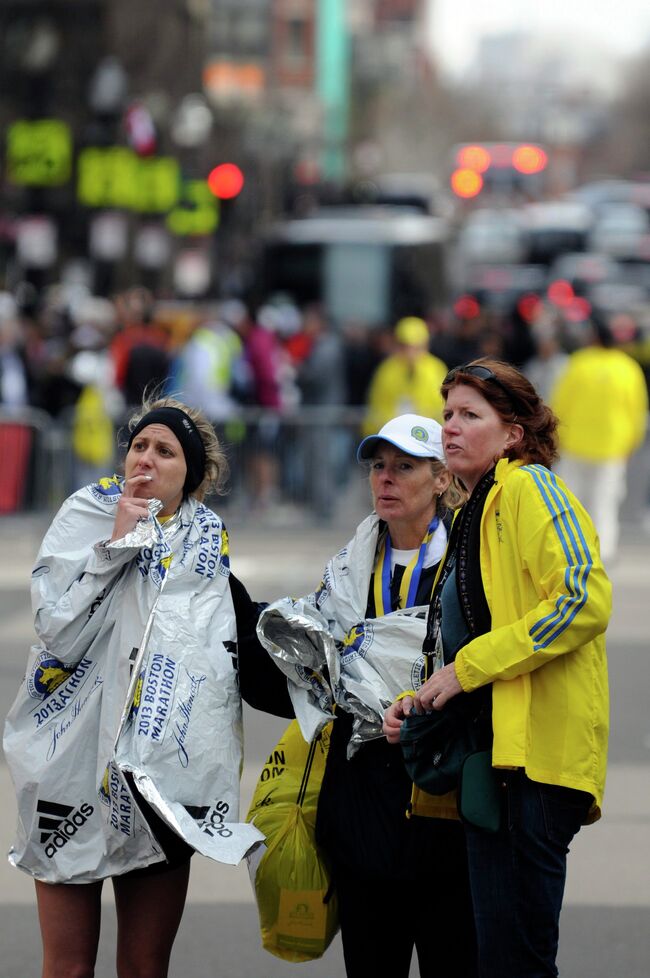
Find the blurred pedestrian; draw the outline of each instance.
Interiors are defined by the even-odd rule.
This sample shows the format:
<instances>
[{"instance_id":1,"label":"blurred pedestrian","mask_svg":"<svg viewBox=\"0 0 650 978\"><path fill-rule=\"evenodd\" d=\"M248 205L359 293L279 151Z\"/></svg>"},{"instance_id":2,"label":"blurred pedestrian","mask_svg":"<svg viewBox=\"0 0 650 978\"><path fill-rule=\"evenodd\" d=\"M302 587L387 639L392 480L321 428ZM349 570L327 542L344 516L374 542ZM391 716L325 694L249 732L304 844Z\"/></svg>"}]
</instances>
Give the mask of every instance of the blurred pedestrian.
<instances>
[{"instance_id":1,"label":"blurred pedestrian","mask_svg":"<svg viewBox=\"0 0 650 978\"><path fill-rule=\"evenodd\" d=\"M155 306L152 294L144 287L134 287L116 296L115 303L120 327L111 344L111 352L114 362L116 385L123 394L127 407L133 408L140 404L146 391L164 389L170 371L169 338L168 332L156 323L154 314Z\"/></svg>"},{"instance_id":2,"label":"blurred pedestrian","mask_svg":"<svg viewBox=\"0 0 650 978\"><path fill-rule=\"evenodd\" d=\"M33 451L34 431L27 413L34 398L34 381L24 347L17 306L11 293L0 292L0 415L0 454L2 461L0 472L0 513L12 512L21 508L29 494L30 487L34 481L29 477L30 457Z\"/></svg>"},{"instance_id":3,"label":"blurred pedestrian","mask_svg":"<svg viewBox=\"0 0 650 978\"><path fill-rule=\"evenodd\" d=\"M648 424L648 395L644 374L639 364L626 353L614 346L614 338L608 323L601 317L593 316L594 343L571 354L551 393L550 403L560 420L560 459L557 470L591 515L599 535L601 556L605 562L611 560L617 552L620 534L620 509L626 495L626 476L629 458L643 444Z\"/></svg>"},{"instance_id":4,"label":"blurred pedestrian","mask_svg":"<svg viewBox=\"0 0 650 978\"><path fill-rule=\"evenodd\" d=\"M397 322L394 332L396 350L379 365L370 383L366 415L363 425L363 434L369 434L378 430L391 418L404 413L416 413L436 419L441 416L442 404L439 389L447 370L443 362L428 352L429 331L425 321L417 317L406 317Z\"/></svg>"},{"instance_id":5,"label":"blurred pedestrian","mask_svg":"<svg viewBox=\"0 0 650 978\"><path fill-rule=\"evenodd\" d=\"M373 376L382 361L393 352L392 330L385 326L370 327L359 321L350 321L343 324L342 332L345 366L345 394L343 403L350 406L362 407L366 405L369 387Z\"/></svg>"},{"instance_id":6,"label":"blurred pedestrian","mask_svg":"<svg viewBox=\"0 0 650 978\"><path fill-rule=\"evenodd\" d=\"M33 401L33 380L23 342L17 305L11 294L6 292L0 292L0 406L7 411L18 411L29 406Z\"/></svg>"},{"instance_id":7,"label":"blurred pedestrian","mask_svg":"<svg viewBox=\"0 0 650 978\"><path fill-rule=\"evenodd\" d=\"M380 732L384 706L403 689L421 684L423 677L424 608L428 604L436 571L446 546L452 508L461 499L444 466L439 424L430 418L409 414L393 418L359 445L357 459L368 468L374 511L358 527L352 540L328 563L319 590L301 599L281 599L263 612L258 632L289 678L291 696L306 740L335 715L318 807L315 835L330 865L338 902L347 978L366 978L371 975L407 978L415 945L422 978L472 978L476 973L474 933L462 827L450 817L427 819L408 816L411 786L399 747L389 745ZM432 927L436 936L435 954L430 947Z\"/></svg>"},{"instance_id":8,"label":"blurred pedestrian","mask_svg":"<svg viewBox=\"0 0 650 978\"><path fill-rule=\"evenodd\" d=\"M244 345L245 358L250 370L252 397L252 405L262 410L249 433L246 464L250 495L249 502L252 510L267 511L276 497L279 477L278 467L280 423L280 413L286 405L287 385L294 383L287 375L294 372L287 362L278 333L281 318L284 313L289 319L293 312L268 305L259 308L257 319L250 316L247 311L240 319L237 328Z\"/></svg>"},{"instance_id":9,"label":"blurred pedestrian","mask_svg":"<svg viewBox=\"0 0 650 978\"><path fill-rule=\"evenodd\" d=\"M549 311L540 309L540 313L531 326L531 334L535 349L535 353L524 364L523 371L544 401L549 401L554 387L558 379L566 368L569 355L564 348L562 342L560 323L551 315Z\"/></svg>"},{"instance_id":10,"label":"blurred pedestrian","mask_svg":"<svg viewBox=\"0 0 650 978\"><path fill-rule=\"evenodd\" d=\"M344 455L348 442L345 429L341 426L338 411L343 405L345 396L345 366L343 346L340 334L327 320L322 310L316 305L310 305L303 312L303 332L308 340L308 353L297 367L296 381L300 394L299 448L303 482L307 501L318 519L328 521L332 516L336 499L335 485L340 485L347 473L342 471Z\"/></svg>"},{"instance_id":11,"label":"blurred pedestrian","mask_svg":"<svg viewBox=\"0 0 650 978\"><path fill-rule=\"evenodd\" d=\"M608 682L604 636L611 610L611 586L599 558L597 537L590 517L561 479L549 471L557 450L557 420L522 373L509 364L485 358L454 369L444 380L443 445L448 468L471 495L457 516L429 611L427 643L433 661L429 677L416 693L394 703L385 714L384 729L391 744L399 741L402 721L415 704L416 712L451 711L452 716L465 709L468 693L483 691L490 696L493 737L491 760L500 823L491 830L464 819L470 879L477 933L480 978L536 978L557 976L558 929L569 844L582 825L599 819L605 780L608 727ZM441 938L432 932L429 955L436 956ZM429 795L430 812L444 799Z\"/></svg>"},{"instance_id":12,"label":"blurred pedestrian","mask_svg":"<svg viewBox=\"0 0 650 978\"><path fill-rule=\"evenodd\" d=\"M223 483L226 462L211 424L199 412L169 398L147 404L131 418L124 477L112 476L77 491L64 503L43 540L32 577L32 596L38 640L28 664L27 677L6 722L4 748L18 796L19 824L9 861L35 878L44 957L43 978L93 974L100 930L102 881L111 877L117 909L117 975L121 978L166 978L172 947L184 907L193 851L235 864L258 839L238 819L239 781L242 760L241 695L252 705L291 715L285 681L255 638L259 609L230 572L228 536L221 519L202 502L207 492Z\"/></svg>"},{"instance_id":13,"label":"blurred pedestrian","mask_svg":"<svg viewBox=\"0 0 650 978\"><path fill-rule=\"evenodd\" d=\"M115 384L113 365L109 347L116 328L116 313L114 304L105 298L89 296L73 306L72 315L73 329L70 339L72 350L69 366L69 374L82 388L73 409L71 421L74 468L71 490L94 482L108 471L112 471L115 454L115 442L114 423L123 418L124 399Z\"/></svg>"},{"instance_id":14,"label":"blurred pedestrian","mask_svg":"<svg viewBox=\"0 0 650 978\"><path fill-rule=\"evenodd\" d=\"M181 393L186 403L200 410L213 422L226 421L236 413L238 404L234 395L235 379L237 375L237 361L243 357L243 344L241 338L219 309L207 311L177 355L174 367L173 388Z\"/></svg>"}]
</instances>

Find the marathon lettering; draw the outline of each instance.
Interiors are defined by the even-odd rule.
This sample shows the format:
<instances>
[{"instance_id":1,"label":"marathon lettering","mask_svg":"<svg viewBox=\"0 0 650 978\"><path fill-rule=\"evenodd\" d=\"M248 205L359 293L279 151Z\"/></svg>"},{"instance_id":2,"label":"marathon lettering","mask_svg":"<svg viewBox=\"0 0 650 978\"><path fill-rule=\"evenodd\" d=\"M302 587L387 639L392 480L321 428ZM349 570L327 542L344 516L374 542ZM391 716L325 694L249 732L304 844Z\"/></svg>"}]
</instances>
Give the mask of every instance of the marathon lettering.
<instances>
[{"instance_id":1,"label":"marathon lettering","mask_svg":"<svg viewBox=\"0 0 650 978\"><path fill-rule=\"evenodd\" d=\"M195 572L209 580L213 579L216 573L227 575L229 571L227 556L224 559L224 551L227 555L227 534L224 541L221 536L226 533L221 521L215 518L213 513L205 507L196 510L196 518L200 525L199 549L196 557Z\"/></svg>"},{"instance_id":2,"label":"marathon lettering","mask_svg":"<svg viewBox=\"0 0 650 978\"><path fill-rule=\"evenodd\" d=\"M265 782L281 776L284 772L286 763L284 750L275 749L266 762L260 776L260 781Z\"/></svg>"},{"instance_id":3,"label":"marathon lettering","mask_svg":"<svg viewBox=\"0 0 650 978\"><path fill-rule=\"evenodd\" d=\"M46 758L49 762L55 754L59 740L68 732L83 710L93 693L101 687L103 680L101 676L96 676L94 683L84 698L78 698L70 710L67 718L52 725L50 746L46 756Z\"/></svg>"},{"instance_id":4,"label":"marathon lettering","mask_svg":"<svg viewBox=\"0 0 650 978\"><path fill-rule=\"evenodd\" d=\"M161 740L169 717L171 703L176 683L176 662L169 657L165 657L162 653L154 653L151 658L147 674L143 684L138 715L138 727L137 732L139 736L148 736L157 741Z\"/></svg>"},{"instance_id":5,"label":"marathon lettering","mask_svg":"<svg viewBox=\"0 0 650 978\"><path fill-rule=\"evenodd\" d=\"M213 579L217 571L219 565L220 549L220 532L213 532L208 535L202 535L199 542L199 550L197 556L197 562L195 570L199 575L204 576L208 579Z\"/></svg>"},{"instance_id":6,"label":"marathon lettering","mask_svg":"<svg viewBox=\"0 0 650 978\"><path fill-rule=\"evenodd\" d=\"M153 564L158 565L162 558L168 555L169 551L166 544L156 544L154 547L146 546L140 550L136 559L136 565L140 573L143 577L147 577L151 570Z\"/></svg>"},{"instance_id":7,"label":"marathon lettering","mask_svg":"<svg viewBox=\"0 0 650 978\"><path fill-rule=\"evenodd\" d=\"M110 823L113 829L127 836L131 836L133 831L133 804L129 792L121 780L115 768L111 764L109 785L111 805L110 814Z\"/></svg>"},{"instance_id":8,"label":"marathon lettering","mask_svg":"<svg viewBox=\"0 0 650 978\"><path fill-rule=\"evenodd\" d=\"M175 730L173 735L178 745L178 756L180 764L184 768L189 767L189 758L185 746L185 742L189 728L192 709L201 685L207 677L204 675L199 677L195 677L186 670L191 684L190 694L187 700L179 700L178 710L182 718L182 723L175 719Z\"/></svg>"},{"instance_id":9,"label":"marathon lettering","mask_svg":"<svg viewBox=\"0 0 650 978\"><path fill-rule=\"evenodd\" d=\"M37 710L33 711L32 715L35 719L37 728L61 711L74 699L87 680L89 671L96 665L91 659L83 658L68 679L57 688L56 692L50 695ZM100 684L102 677L98 677Z\"/></svg>"}]
</instances>

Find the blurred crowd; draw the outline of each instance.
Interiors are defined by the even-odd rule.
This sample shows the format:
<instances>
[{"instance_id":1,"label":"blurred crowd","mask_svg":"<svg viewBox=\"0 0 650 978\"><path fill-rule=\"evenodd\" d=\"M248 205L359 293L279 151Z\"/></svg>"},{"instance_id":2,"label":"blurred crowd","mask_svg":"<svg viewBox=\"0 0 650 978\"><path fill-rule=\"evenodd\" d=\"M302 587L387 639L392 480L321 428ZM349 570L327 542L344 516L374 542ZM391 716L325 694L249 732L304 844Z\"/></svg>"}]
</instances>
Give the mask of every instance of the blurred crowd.
<instances>
[{"instance_id":1,"label":"blurred crowd","mask_svg":"<svg viewBox=\"0 0 650 978\"><path fill-rule=\"evenodd\" d=\"M228 443L243 449L237 458L246 471L232 474L247 489L247 505L260 510L271 505L284 490L308 503L325 520L332 514L333 486L344 484L356 437L376 431L389 418L406 411L440 418L439 386L448 369L484 355L501 357L523 368L544 398L551 402L577 356L592 350L591 370L580 374L562 395L562 412L568 412L573 400L585 401L587 380L606 355L616 357L624 391L635 390L633 401L623 403L609 380L605 397L601 379L585 422L599 433L586 461L603 462L602 454L627 459L643 440L647 419L647 366L638 366L644 358L638 327L629 314L564 316L560 307L544 303L494 318L468 298L425 319L413 315L379 327L350 322L336 329L316 303L300 309L287 295L274 295L253 311L238 299L192 304L159 300L140 286L106 299L57 286L38 299L29 293L0 293L0 406L4 420L30 408L69 431L74 461L73 480L78 486L109 471L114 459L115 435L130 408L141 403L145 391L173 394L207 412ZM611 414L628 414L630 432L605 449ZM577 440L577 455L582 443L594 440L582 431Z\"/></svg>"}]
</instances>

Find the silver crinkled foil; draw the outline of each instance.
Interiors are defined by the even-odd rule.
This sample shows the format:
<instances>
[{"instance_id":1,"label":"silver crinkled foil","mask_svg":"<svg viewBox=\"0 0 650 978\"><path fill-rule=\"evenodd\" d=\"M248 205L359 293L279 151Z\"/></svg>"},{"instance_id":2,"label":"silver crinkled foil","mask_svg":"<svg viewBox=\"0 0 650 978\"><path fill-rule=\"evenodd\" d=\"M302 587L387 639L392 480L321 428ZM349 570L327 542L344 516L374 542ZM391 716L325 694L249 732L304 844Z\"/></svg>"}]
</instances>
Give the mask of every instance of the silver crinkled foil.
<instances>
[{"instance_id":1,"label":"silver crinkled foil","mask_svg":"<svg viewBox=\"0 0 650 978\"><path fill-rule=\"evenodd\" d=\"M110 543L110 548L118 549L127 548L139 548L154 542L156 535L156 527L154 518L163 506L162 502L156 498L152 498L148 502L149 515L139 519L133 529L122 538Z\"/></svg>"}]
</instances>

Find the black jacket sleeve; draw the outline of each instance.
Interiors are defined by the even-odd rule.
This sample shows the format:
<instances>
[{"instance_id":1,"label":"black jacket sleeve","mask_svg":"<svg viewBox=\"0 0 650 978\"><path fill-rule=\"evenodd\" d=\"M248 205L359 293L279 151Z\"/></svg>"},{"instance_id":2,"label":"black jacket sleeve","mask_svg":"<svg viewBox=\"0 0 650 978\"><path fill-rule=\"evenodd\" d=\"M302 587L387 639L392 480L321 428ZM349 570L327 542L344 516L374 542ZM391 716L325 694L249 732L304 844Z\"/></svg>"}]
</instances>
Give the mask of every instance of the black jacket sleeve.
<instances>
[{"instance_id":1,"label":"black jacket sleeve","mask_svg":"<svg viewBox=\"0 0 650 978\"><path fill-rule=\"evenodd\" d=\"M236 619L240 691L243 699L251 707L280 717L293 718L294 712L287 688L287 679L272 659L257 637L256 626L261 612L266 605L253 602L244 586L231 572L229 578Z\"/></svg>"}]
</instances>

